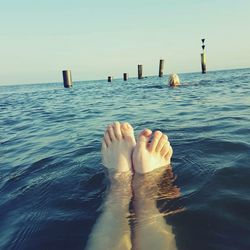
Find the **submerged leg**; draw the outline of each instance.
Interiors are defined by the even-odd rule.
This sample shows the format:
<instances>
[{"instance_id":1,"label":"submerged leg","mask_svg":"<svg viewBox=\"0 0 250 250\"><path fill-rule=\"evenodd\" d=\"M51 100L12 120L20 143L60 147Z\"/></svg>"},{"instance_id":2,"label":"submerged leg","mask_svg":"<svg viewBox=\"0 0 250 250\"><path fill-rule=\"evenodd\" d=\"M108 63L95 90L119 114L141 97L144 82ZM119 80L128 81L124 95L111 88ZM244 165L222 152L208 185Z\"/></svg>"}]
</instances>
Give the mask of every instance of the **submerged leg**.
<instances>
[{"instance_id":1,"label":"submerged leg","mask_svg":"<svg viewBox=\"0 0 250 250\"><path fill-rule=\"evenodd\" d=\"M132 191L131 190L132 164L132 152L136 142L135 141L133 129L131 125L127 123L121 124L118 122L113 123L115 124L109 125L104 135L102 146L102 162L109 170L109 175L111 183L110 191L105 202L102 214L95 225L88 242L87 249L100 250L114 250L118 249L125 250L132 248L130 236L130 228L128 222L128 218L129 214L128 209L131 198Z\"/></svg>"},{"instance_id":2,"label":"submerged leg","mask_svg":"<svg viewBox=\"0 0 250 250\"><path fill-rule=\"evenodd\" d=\"M168 141L167 136L158 131L155 132L152 140L150 143L149 141L152 134L151 130L146 129L139 135L137 143L133 153L133 162L135 173L132 186L134 195L133 200L133 206L136 219L136 223L135 234L133 238L133 249L140 249L147 250L156 249L163 250L167 249L172 250L177 250L176 245L175 236L172 231L172 227L166 223L163 216L157 208L156 203L158 192L158 186L162 175L167 166L169 167L170 162L173 151Z\"/></svg>"}]
</instances>

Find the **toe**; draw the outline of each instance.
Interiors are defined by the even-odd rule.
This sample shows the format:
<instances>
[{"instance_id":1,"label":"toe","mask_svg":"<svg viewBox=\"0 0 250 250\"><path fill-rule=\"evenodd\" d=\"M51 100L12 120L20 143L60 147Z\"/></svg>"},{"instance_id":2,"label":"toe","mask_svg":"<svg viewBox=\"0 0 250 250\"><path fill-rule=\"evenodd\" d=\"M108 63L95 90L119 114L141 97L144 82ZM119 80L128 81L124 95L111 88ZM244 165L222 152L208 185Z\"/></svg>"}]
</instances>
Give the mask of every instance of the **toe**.
<instances>
[{"instance_id":1,"label":"toe","mask_svg":"<svg viewBox=\"0 0 250 250\"><path fill-rule=\"evenodd\" d=\"M156 131L155 130L153 139L149 146L149 151L151 152L155 151L156 148L162 135L162 132L160 131Z\"/></svg>"},{"instance_id":2,"label":"toe","mask_svg":"<svg viewBox=\"0 0 250 250\"><path fill-rule=\"evenodd\" d=\"M121 140L122 139L121 126L120 122L117 121L113 123L113 126L114 134L116 138L116 139Z\"/></svg>"},{"instance_id":3,"label":"toe","mask_svg":"<svg viewBox=\"0 0 250 250\"><path fill-rule=\"evenodd\" d=\"M161 152L161 151L168 140L167 136L164 134L163 134L160 139L156 147L155 151L157 152Z\"/></svg>"},{"instance_id":4,"label":"toe","mask_svg":"<svg viewBox=\"0 0 250 250\"><path fill-rule=\"evenodd\" d=\"M135 142L134 136L134 132L132 126L128 123L126 122L121 125L121 130L122 136L126 139L132 138Z\"/></svg>"},{"instance_id":5,"label":"toe","mask_svg":"<svg viewBox=\"0 0 250 250\"><path fill-rule=\"evenodd\" d=\"M149 141L150 137L152 133L152 131L148 129L144 129L140 134L138 137L137 141L137 145L140 147L146 147L146 146Z\"/></svg>"},{"instance_id":6,"label":"toe","mask_svg":"<svg viewBox=\"0 0 250 250\"><path fill-rule=\"evenodd\" d=\"M170 144L169 149L165 155L164 156L165 159L169 161L170 161L173 154L173 150Z\"/></svg>"},{"instance_id":7,"label":"toe","mask_svg":"<svg viewBox=\"0 0 250 250\"><path fill-rule=\"evenodd\" d=\"M111 145L112 142L110 136L109 137L109 133L107 130L104 135L104 140L107 147Z\"/></svg>"},{"instance_id":8,"label":"toe","mask_svg":"<svg viewBox=\"0 0 250 250\"><path fill-rule=\"evenodd\" d=\"M165 142L160 152L160 154L163 156L161 157L165 157L165 155L169 152L170 148L170 144L167 140L167 142Z\"/></svg>"},{"instance_id":9,"label":"toe","mask_svg":"<svg viewBox=\"0 0 250 250\"><path fill-rule=\"evenodd\" d=\"M109 136L111 141L115 141L116 139L115 132L114 134L114 129L112 125L109 125L107 129Z\"/></svg>"}]
</instances>

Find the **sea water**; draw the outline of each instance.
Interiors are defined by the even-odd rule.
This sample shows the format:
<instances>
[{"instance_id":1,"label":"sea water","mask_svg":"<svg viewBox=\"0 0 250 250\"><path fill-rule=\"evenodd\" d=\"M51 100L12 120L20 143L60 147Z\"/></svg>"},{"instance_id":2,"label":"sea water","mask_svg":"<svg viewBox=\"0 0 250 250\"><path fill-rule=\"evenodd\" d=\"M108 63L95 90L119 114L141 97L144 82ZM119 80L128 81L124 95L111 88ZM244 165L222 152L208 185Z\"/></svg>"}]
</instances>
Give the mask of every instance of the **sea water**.
<instances>
[{"instance_id":1,"label":"sea water","mask_svg":"<svg viewBox=\"0 0 250 250\"><path fill-rule=\"evenodd\" d=\"M250 250L250 82L250 69L235 70L211 72L203 75L199 73L180 74L182 86L177 88L169 88L167 75L162 78L152 76L140 80L132 78L125 82L117 78L108 84L107 80L75 82L72 89L64 89L62 83L7 86L0 86L0 249L84 249L94 224L101 214L109 183L106 170L101 164L100 148L102 136L106 126L114 121L127 121L131 123L137 135L142 129L160 130L167 134L174 150L172 162L174 177L174 185L180 189L180 195L170 200L162 198L157 202L158 207L164 206L167 216L163 217L173 229L178 250Z\"/></svg>"}]
</instances>

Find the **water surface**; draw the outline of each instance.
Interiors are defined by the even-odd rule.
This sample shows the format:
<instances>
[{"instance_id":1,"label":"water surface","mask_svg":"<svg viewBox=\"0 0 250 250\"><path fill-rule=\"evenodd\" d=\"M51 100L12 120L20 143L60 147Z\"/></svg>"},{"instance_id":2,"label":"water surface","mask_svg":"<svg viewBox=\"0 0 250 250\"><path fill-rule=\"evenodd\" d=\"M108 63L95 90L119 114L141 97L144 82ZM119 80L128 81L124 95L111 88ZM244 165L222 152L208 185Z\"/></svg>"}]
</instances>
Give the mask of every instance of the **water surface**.
<instances>
[{"instance_id":1,"label":"water surface","mask_svg":"<svg viewBox=\"0 0 250 250\"><path fill-rule=\"evenodd\" d=\"M183 250L246 250L250 249L250 181L250 153L250 69L237 70L210 72L205 75L198 73L181 74L180 78L184 85L178 88L167 88L167 78L149 77L142 80L130 79L126 82L115 80L110 84L105 81L76 82L72 89L64 89L62 83L13 86L0 86L0 93L0 249L84 249L89 235L100 213L109 182L105 171L101 164L100 153L101 139L106 125L116 120L130 122L137 133L147 127L153 130L158 129L168 134L175 152L172 163L175 177L174 185L180 188L181 195L170 201L162 199L158 202L159 209L163 206L166 211L185 208L180 212L166 216L166 222L174 228L178 249Z\"/></svg>"}]
</instances>

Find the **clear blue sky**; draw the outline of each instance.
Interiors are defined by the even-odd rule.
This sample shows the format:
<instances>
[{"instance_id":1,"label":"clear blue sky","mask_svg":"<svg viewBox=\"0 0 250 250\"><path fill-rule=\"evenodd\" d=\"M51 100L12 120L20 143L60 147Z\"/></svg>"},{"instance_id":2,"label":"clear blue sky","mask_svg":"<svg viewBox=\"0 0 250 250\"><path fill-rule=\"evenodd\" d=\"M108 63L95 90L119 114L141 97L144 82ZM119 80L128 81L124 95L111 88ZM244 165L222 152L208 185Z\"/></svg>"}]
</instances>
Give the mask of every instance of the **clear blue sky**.
<instances>
[{"instance_id":1,"label":"clear blue sky","mask_svg":"<svg viewBox=\"0 0 250 250\"><path fill-rule=\"evenodd\" d=\"M136 76L138 63L144 64L144 75L157 75L159 58L165 59L165 73L179 72L200 71L201 38L206 38L207 64L209 70L250 67L250 34L249 30L250 18L250 0L209 0L205 1L197 0L137 0L104 0L74 0L68 1L60 0L45 0L41 1L27 0L15 0L11 1L2 1L0 7L0 84L23 83L54 82L62 81L61 70L68 68L72 70L73 80L104 79L109 75L116 77L121 77L123 72L128 72L130 76Z\"/></svg>"}]
</instances>

